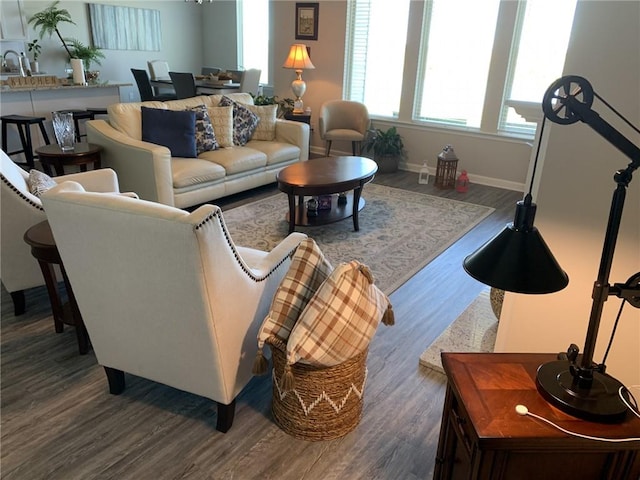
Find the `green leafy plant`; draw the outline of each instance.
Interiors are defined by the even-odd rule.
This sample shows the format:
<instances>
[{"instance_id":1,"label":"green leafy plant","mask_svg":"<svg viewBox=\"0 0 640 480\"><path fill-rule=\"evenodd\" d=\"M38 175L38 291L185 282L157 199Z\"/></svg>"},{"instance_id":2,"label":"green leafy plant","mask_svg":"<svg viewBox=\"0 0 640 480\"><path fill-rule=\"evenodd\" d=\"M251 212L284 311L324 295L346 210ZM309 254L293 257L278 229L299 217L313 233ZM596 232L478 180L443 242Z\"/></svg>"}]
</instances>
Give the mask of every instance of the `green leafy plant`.
<instances>
[{"instance_id":1,"label":"green leafy plant","mask_svg":"<svg viewBox=\"0 0 640 480\"><path fill-rule=\"evenodd\" d=\"M35 39L27 44L28 50L32 55L34 60L32 61L37 62L41 49L41 45L39 44L37 39Z\"/></svg>"},{"instance_id":2,"label":"green leafy plant","mask_svg":"<svg viewBox=\"0 0 640 480\"><path fill-rule=\"evenodd\" d=\"M58 24L66 22L75 25L68 11L69 10L57 8L58 0L57 0L44 10L33 15L28 21L29 24L33 24L34 29L39 32L39 38L42 39L46 33L50 36L52 36L54 32L57 35L70 58L74 57L68 48L63 38L58 29Z\"/></svg>"},{"instance_id":3,"label":"green leafy plant","mask_svg":"<svg viewBox=\"0 0 640 480\"><path fill-rule=\"evenodd\" d=\"M276 96L255 95L251 94L253 98L255 105L269 105L278 104L278 118L283 118L287 114L292 113L294 106L294 100L290 98L285 98L281 100Z\"/></svg>"},{"instance_id":4,"label":"green leafy plant","mask_svg":"<svg viewBox=\"0 0 640 480\"><path fill-rule=\"evenodd\" d=\"M375 156L396 156L400 158L406 158L406 153L401 135L397 131L395 126L385 131L378 129L371 130L364 143L363 148L365 152L373 151Z\"/></svg>"},{"instance_id":5,"label":"green leafy plant","mask_svg":"<svg viewBox=\"0 0 640 480\"><path fill-rule=\"evenodd\" d=\"M65 38L64 40L67 47L71 49L72 58L82 59L85 70L89 72L92 62L98 65L101 65L101 60L106 57L100 48L93 46L89 46L84 44L78 40L73 38Z\"/></svg>"}]
</instances>

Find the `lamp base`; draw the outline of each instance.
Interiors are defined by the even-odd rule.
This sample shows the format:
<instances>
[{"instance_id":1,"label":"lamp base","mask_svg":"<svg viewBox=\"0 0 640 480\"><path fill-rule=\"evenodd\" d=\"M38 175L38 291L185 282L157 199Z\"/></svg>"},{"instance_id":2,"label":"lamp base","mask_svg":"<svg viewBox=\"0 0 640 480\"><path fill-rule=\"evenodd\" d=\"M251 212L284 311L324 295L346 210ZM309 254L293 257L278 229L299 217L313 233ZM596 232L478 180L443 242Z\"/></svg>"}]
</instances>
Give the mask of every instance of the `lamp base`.
<instances>
[{"instance_id":1,"label":"lamp base","mask_svg":"<svg viewBox=\"0 0 640 480\"><path fill-rule=\"evenodd\" d=\"M629 399L622 383L609 375L593 371L593 383L589 389L580 389L574 383L574 378L569 369L569 361L561 360L543 364L537 370L536 385L539 393L550 403L566 413L585 420L603 423L620 423L625 419L628 409L619 396L619 389L623 386L623 394Z\"/></svg>"}]
</instances>

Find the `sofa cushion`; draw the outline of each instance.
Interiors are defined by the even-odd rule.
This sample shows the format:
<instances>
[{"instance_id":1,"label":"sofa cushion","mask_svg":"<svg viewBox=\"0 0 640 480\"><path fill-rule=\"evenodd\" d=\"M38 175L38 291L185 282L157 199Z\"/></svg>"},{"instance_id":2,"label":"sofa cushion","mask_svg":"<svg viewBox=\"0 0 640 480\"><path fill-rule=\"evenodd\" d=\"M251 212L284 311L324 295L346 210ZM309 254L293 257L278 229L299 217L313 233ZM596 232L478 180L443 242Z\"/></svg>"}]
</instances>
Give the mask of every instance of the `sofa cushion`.
<instances>
[{"instance_id":1,"label":"sofa cushion","mask_svg":"<svg viewBox=\"0 0 640 480\"><path fill-rule=\"evenodd\" d=\"M202 153L198 158L210 161L222 166L225 170L227 175L231 175L245 172L266 166L267 159L265 154L256 150L246 147L231 147Z\"/></svg>"},{"instance_id":2,"label":"sofa cushion","mask_svg":"<svg viewBox=\"0 0 640 480\"><path fill-rule=\"evenodd\" d=\"M236 146L244 146L251 138L258 125L259 120L258 116L251 111L246 106L235 101L226 96L223 96L220 102L220 106L233 106L233 141Z\"/></svg>"},{"instance_id":3,"label":"sofa cushion","mask_svg":"<svg viewBox=\"0 0 640 480\"><path fill-rule=\"evenodd\" d=\"M333 268L324 255L314 240L306 237L298 246L292 257L288 271L277 289L271 304L270 310L263 322L258 334L258 347L262 348L266 340L274 336L281 341L286 343L295 324L303 310L319 288L332 272Z\"/></svg>"},{"instance_id":4,"label":"sofa cushion","mask_svg":"<svg viewBox=\"0 0 640 480\"><path fill-rule=\"evenodd\" d=\"M172 157L196 157L195 118L195 112L191 111L178 111L141 107L142 125L142 140L164 146L170 149Z\"/></svg>"},{"instance_id":5,"label":"sofa cushion","mask_svg":"<svg viewBox=\"0 0 640 480\"><path fill-rule=\"evenodd\" d=\"M217 141L220 147L233 147L233 106L226 106L224 107L208 107L208 111Z\"/></svg>"},{"instance_id":6,"label":"sofa cushion","mask_svg":"<svg viewBox=\"0 0 640 480\"><path fill-rule=\"evenodd\" d=\"M298 146L291 144L272 141L256 141L252 140L245 146L260 151L266 154L267 158L267 165L275 165L280 163L298 160L300 157L300 149Z\"/></svg>"},{"instance_id":7,"label":"sofa cushion","mask_svg":"<svg viewBox=\"0 0 640 480\"><path fill-rule=\"evenodd\" d=\"M277 113L278 105L245 105L245 107L258 116L259 121L255 130L251 138L253 140L260 140L271 141L275 139Z\"/></svg>"},{"instance_id":8,"label":"sofa cushion","mask_svg":"<svg viewBox=\"0 0 640 480\"><path fill-rule=\"evenodd\" d=\"M373 277L368 267L355 260L339 265L324 282L302 312L291 333L287 345L287 363L292 364L299 361L318 366L331 366L340 364L368 348L370 341L389 306L389 299L373 284Z\"/></svg>"},{"instance_id":9,"label":"sofa cushion","mask_svg":"<svg viewBox=\"0 0 640 480\"><path fill-rule=\"evenodd\" d=\"M45 192L58 184L51 177L44 173L34 169L30 169L27 183L29 190L29 192L37 197L39 197Z\"/></svg>"},{"instance_id":10,"label":"sofa cushion","mask_svg":"<svg viewBox=\"0 0 640 480\"><path fill-rule=\"evenodd\" d=\"M171 162L173 185L175 189L187 188L217 181L222 181L225 177L225 171L223 167L214 163L197 158L173 158Z\"/></svg>"},{"instance_id":11,"label":"sofa cushion","mask_svg":"<svg viewBox=\"0 0 640 480\"><path fill-rule=\"evenodd\" d=\"M150 101L148 102L118 103L107 106L109 121L110 125L120 132L125 134L134 139L138 140L142 140L141 106L160 109L167 109L167 107L163 102L157 101Z\"/></svg>"},{"instance_id":12,"label":"sofa cushion","mask_svg":"<svg viewBox=\"0 0 640 480\"><path fill-rule=\"evenodd\" d=\"M196 115L195 125L196 145L197 154L207 151L218 149L219 145L216 138L207 107L204 105L200 105L188 108L187 110L194 111Z\"/></svg>"}]
</instances>

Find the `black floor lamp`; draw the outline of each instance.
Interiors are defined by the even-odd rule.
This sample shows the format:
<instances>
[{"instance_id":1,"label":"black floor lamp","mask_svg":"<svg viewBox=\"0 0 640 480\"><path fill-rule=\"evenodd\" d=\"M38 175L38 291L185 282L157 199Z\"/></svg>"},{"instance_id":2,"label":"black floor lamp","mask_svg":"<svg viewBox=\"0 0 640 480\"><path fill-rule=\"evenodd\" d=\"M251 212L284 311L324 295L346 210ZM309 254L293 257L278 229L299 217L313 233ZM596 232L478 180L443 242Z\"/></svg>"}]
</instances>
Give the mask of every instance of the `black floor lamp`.
<instances>
[{"instance_id":1,"label":"black floor lamp","mask_svg":"<svg viewBox=\"0 0 640 480\"><path fill-rule=\"evenodd\" d=\"M616 171L613 179L617 185L613 195L598 274L592 293L593 300L583 354L579 355L578 347L573 345L555 361L543 364L538 369L536 381L538 390L545 399L566 413L592 421L614 423L623 421L628 411L629 393L622 383L606 373L606 365L594 363L593 356L604 303L612 294L640 309L640 272L634 274L624 283L609 284L609 278L628 185L631 181L633 172L640 166L640 149L591 109L595 96L639 134L640 131L593 91L591 84L581 76L565 76L552 83L544 95L542 106L544 118L558 124L567 125L580 121L586 123L631 160L626 168ZM524 200L518 203L515 219L491 240L465 259L463 263L465 270L477 280L500 289L521 293L549 293L560 290L567 285L568 279L533 225L536 207L531 199L531 187ZM538 144L533 172L534 176L540 148Z\"/></svg>"}]
</instances>

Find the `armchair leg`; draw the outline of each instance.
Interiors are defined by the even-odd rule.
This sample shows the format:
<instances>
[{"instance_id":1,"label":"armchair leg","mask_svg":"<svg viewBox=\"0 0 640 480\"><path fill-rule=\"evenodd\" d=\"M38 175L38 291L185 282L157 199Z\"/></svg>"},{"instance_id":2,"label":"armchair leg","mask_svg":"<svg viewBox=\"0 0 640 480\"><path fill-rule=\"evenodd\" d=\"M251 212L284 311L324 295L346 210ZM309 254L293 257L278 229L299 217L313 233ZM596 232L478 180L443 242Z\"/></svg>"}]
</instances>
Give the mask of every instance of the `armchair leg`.
<instances>
[{"instance_id":1,"label":"armchair leg","mask_svg":"<svg viewBox=\"0 0 640 480\"><path fill-rule=\"evenodd\" d=\"M108 380L110 393L114 395L119 395L124 391L125 387L125 379L124 372L110 367L105 366L104 369Z\"/></svg>"},{"instance_id":2,"label":"armchair leg","mask_svg":"<svg viewBox=\"0 0 640 480\"><path fill-rule=\"evenodd\" d=\"M324 143L326 143L325 152L325 156L329 156L330 154L331 147L332 141L330 140L328 140Z\"/></svg>"},{"instance_id":3,"label":"armchair leg","mask_svg":"<svg viewBox=\"0 0 640 480\"><path fill-rule=\"evenodd\" d=\"M15 316L18 316L24 314L26 310L26 306L25 295L23 290L18 290L10 293L14 306L14 312Z\"/></svg>"},{"instance_id":4,"label":"armchair leg","mask_svg":"<svg viewBox=\"0 0 640 480\"><path fill-rule=\"evenodd\" d=\"M228 405L217 402L217 420L216 429L222 433L226 433L231 427L233 423L235 412L235 404L236 406L235 399Z\"/></svg>"}]
</instances>

